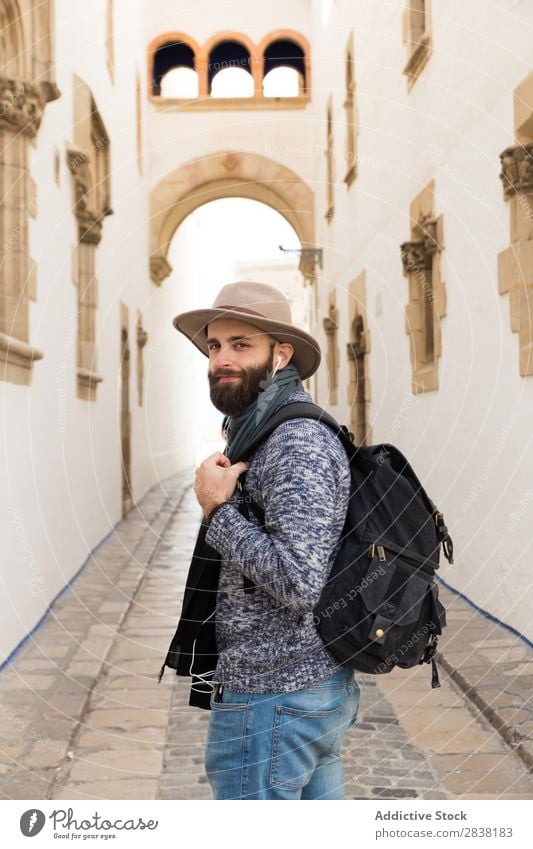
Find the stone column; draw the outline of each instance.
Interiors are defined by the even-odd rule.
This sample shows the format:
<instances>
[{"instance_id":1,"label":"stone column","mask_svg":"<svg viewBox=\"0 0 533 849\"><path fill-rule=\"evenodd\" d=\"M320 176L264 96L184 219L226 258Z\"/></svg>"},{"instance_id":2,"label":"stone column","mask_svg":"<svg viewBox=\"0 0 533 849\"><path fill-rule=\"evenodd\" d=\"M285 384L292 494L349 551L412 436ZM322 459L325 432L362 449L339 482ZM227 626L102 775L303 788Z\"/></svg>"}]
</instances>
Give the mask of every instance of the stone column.
<instances>
[{"instance_id":1,"label":"stone column","mask_svg":"<svg viewBox=\"0 0 533 849\"><path fill-rule=\"evenodd\" d=\"M519 343L519 372L521 376L533 375L533 142L507 148L500 154L501 166L500 178L503 184L504 198L509 201L510 213L510 246L498 254L498 289L500 294L509 294L510 304L510 324L512 332L518 333Z\"/></svg>"}]
</instances>

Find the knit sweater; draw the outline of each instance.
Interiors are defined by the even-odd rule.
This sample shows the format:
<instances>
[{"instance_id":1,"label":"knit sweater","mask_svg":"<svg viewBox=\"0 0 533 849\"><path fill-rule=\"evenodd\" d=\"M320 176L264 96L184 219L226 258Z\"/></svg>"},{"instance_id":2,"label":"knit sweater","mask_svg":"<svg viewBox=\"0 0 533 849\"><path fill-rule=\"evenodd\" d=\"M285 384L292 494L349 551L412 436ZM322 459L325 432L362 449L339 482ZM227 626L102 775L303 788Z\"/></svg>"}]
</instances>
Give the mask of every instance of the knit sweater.
<instances>
[{"instance_id":1,"label":"knit sweater","mask_svg":"<svg viewBox=\"0 0 533 849\"><path fill-rule=\"evenodd\" d=\"M341 668L323 643L313 622L313 611L340 546L350 493L350 471L347 455L339 439L329 427L317 420L301 418L283 423L250 456L245 488L265 512L265 528L251 512L249 521L234 506L236 495L216 511L209 525L205 540L221 555L219 588L216 610L216 631L219 659L213 680L234 691L248 693L275 693L301 690L332 676ZM297 389L286 401L313 401L309 393ZM254 592L244 592L243 576L255 584Z\"/></svg>"}]
</instances>

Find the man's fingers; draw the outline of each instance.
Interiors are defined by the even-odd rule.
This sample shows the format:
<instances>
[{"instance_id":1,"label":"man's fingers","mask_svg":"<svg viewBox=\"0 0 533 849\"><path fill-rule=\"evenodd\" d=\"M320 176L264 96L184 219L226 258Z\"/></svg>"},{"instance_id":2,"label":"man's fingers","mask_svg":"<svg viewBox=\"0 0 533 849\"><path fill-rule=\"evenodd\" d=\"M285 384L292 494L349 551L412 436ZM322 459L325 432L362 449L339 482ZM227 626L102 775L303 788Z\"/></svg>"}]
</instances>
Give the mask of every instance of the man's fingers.
<instances>
[{"instance_id":1,"label":"man's fingers","mask_svg":"<svg viewBox=\"0 0 533 849\"><path fill-rule=\"evenodd\" d=\"M247 470L249 467L249 463L245 461L241 461L237 463L236 462L235 467L239 467L241 470L241 472Z\"/></svg>"},{"instance_id":2,"label":"man's fingers","mask_svg":"<svg viewBox=\"0 0 533 849\"><path fill-rule=\"evenodd\" d=\"M246 461L241 461L232 465L230 468L231 471L236 473L237 477L238 476L249 469L249 465Z\"/></svg>"},{"instance_id":3,"label":"man's fingers","mask_svg":"<svg viewBox=\"0 0 533 849\"><path fill-rule=\"evenodd\" d=\"M226 455L221 452L215 452L205 459L201 465L214 466L221 466L226 467L230 465L230 460Z\"/></svg>"}]
</instances>

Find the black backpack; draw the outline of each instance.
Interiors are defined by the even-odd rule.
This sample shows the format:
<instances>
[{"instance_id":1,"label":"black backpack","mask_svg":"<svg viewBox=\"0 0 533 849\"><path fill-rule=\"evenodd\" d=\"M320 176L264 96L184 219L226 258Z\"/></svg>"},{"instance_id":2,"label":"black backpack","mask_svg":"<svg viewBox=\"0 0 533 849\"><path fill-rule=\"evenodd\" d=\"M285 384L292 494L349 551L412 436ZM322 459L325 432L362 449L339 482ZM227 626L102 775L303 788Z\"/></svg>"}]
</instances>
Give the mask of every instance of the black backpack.
<instances>
[{"instance_id":1,"label":"black backpack","mask_svg":"<svg viewBox=\"0 0 533 849\"><path fill-rule=\"evenodd\" d=\"M333 429L346 449L351 468L351 492L340 549L314 611L314 621L322 639L334 658L358 671L373 674L387 673L395 667L407 668L432 661L432 687L440 687L434 655L437 648L437 639L446 623L445 609L439 600L435 572L439 567L440 544L449 563L453 563L453 544L441 514L428 496L404 455L391 444L354 446L352 434L319 406L308 402L293 402L279 409L268 421L239 460L246 460L279 424L287 420L303 417L317 419ZM240 482L240 500L246 515L249 505L264 526L264 513ZM254 585L245 578L245 591L254 592Z\"/></svg>"}]
</instances>

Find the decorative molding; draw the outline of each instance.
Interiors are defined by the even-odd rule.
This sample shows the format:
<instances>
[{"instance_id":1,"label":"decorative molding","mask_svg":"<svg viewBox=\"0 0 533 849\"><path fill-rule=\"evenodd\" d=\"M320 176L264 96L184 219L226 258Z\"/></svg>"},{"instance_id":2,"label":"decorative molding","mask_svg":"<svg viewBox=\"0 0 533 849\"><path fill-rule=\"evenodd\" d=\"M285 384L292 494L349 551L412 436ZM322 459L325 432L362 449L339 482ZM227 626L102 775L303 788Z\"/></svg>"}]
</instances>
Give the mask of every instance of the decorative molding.
<instances>
[{"instance_id":1,"label":"decorative molding","mask_svg":"<svg viewBox=\"0 0 533 849\"><path fill-rule=\"evenodd\" d=\"M415 43L404 68L403 73L408 76L410 85L412 85L419 75L426 64L432 52L432 47L431 38L428 33L424 33L421 37L419 41Z\"/></svg>"},{"instance_id":2,"label":"decorative molding","mask_svg":"<svg viewBox=\"0 0 533 849\"><path fill-rule=\"evenodd\" d=\"M509 294L509 318L511 331L518 334L519 354L519 373L522 378L533 374L533 230L531 225L533 205L533 141L507 147L500 155L501 167L500 179L502 180L504 198L509 204L510 230L510 245L498 254L498 294ZM533 122L533 114L527 115L524 101L521 105L521 120L526 124Z\"/></svg>"},{"instance_id":3,"label":"decorative molding","mask_svg":"<svg viewBox=\"0 0 533 849\"><path fill-rule=\"evenodd\" d=\"M326 159L326 208L325 217L328 224L332 221L334 214L334 201L335 167L334 132L333 126L334 122L333 113L333 102L331 94L327 101L326 124L326 148L324 152Z\"/></svg>"},{"instance_id":4,"label":"decorative molding","mask_svg":"<svg viewBox=\"0 0 533 849\"><path fill-rule=\"evenodd\" d=\"M98 211L90 208L89 201L91 194L93 180L89 166L89 156L84 150L73 144L67 144L67 163L73 179L74 193L74 203L73 210L78 222L78 241L95 245L100 242L102 235L103 218L114 213L107 201L103 204L102 209Z\"/></svg>"},{"instance_id":5,"label":"decorative molding","mask_svg":"<svg viewBox=\"0 0 533 849\"><path fill-rule=\"evenodd\" d=\"M165 98L155 95L149 95L148 99L153 106L166 112L173 111L229 111L236 110L240 111L255 110L286 110L290 109L297 110L305 109L311 102L310 96L279 97L254 96L248 97L211 97L207 95L203 97L185 99L181 98Z\"/></svg>"},{"instance_id":6,"label":"decorative molding","mask_svg":"<svg viewBox=\"0 0 533 849\"><path fill-rule=\"evenodd\" d=\"M172 267L164 255L160 254L154 254L149 259L151 280L157 285L160 286L163 281L172 273Z\"/></svg>"},{"instance_id":7,"label":"decorative molding","mask_svg":"<svg viewBox=\"0 0 533 849\"><path fill-rule=\"evenodd\" d=\"M148 339L148 334L146 330L144 330L142 323L142 316L139 312L137 320L136 327L137 357L137 378L138 400L138 405L143 406L144 369L143 353L143 349L147 343Z\"/></svg>"},{"instance_id":8,"label":"decorative molding","mask_svg":"<svg viewBox=\"0 0 533 849\"><path fill-rule=\"evenodd\" d=\"M18 133L23 133L32 138L36 138L44 113L45 101L43 97L42 88L26 82L0 76L0 129L5 129Z\"/></svg>"},{"instance_id":9,"label":"decorative molding","mask_svg":"<svg viewBox=\"0 0 533 849\"><path fill-rule=\"evenodd\" d=\"M357 111L354 52L353 30L349 35L345 50L345 99L343 105L346 115L346 160L347 170L343 180L348 189L355 180L358 172L357 159L358 116Z\"/></svg>"},{"instance_id":10,"label":"decorative molding","mask_svg":"<svg viewBox=\"0 0 533 849\"><path fill-rule=\"evenodd\" d=\"M442 250L441 242L441 234L438 232L439 228L439 219L428 217L419 222L416 228L420 231L421 239L404 242L400 246L402 262L405 274L418 269L431 269L433 257L436 252Z\"/></svg>"},{"instance_id":11,"label":"decorative molding","mask_svg":"<svg viewBox=\"0 0 533 849\"><path fill-rule=\"evenodd\" d=\"M329 391L329 404L335 406L337 402L338 374L339 368L338 342L339 318L339 311L335 303L335 291L330 293L329 300L328 315L323 318L323 326L327 341L326 358L327 365L330 378Z\"/></svg>"},{"instance_id":12,"label":"decorative molding","mask_svg":"<svg viewBox=\"0 0 533 849\"><path fill-rule=\"evenodd\" d=\"M446 290L440 273L440 254L444 246L442 216L436 217L433 212L434 185L432 180L412 202L410 212L412 238L400 246L403 271L409 280L408 301L405 311L405 331L409 338L412 375L412 392L417 394L438 389L438 362L442 352L440 320L446 313Z\"/></svg>"},{"instance_id":13,"label":"decorative molding","mask_svg":"<svg viewBox=\"0 0 533 849\"><path fill-rule=\"evenodd\" d=\"M0 360L3 364L1 380L30 386L33 362L43 358L43 353L30 345L30 301L37 298L37 268L29 252L29 220L37 216L37 187L29 172L30 145L34 144L41 125L46 104L61 96L54 79L53 44L53 0L42 0L37 4L24 0L1 3L3 64L0 74L0 130L7 136L0 152L0 169L2 176L2 195L9 200L2 205L0 220L0 243L4 245L0 273Z\"/></svg>"},{"instance_id":14,"label":"decorative molding","mask_svg":"<svg viewBox=\"0 0 533 849\"><path fill-rule=\"evenodd\" d=\"M79 367L77 370L77 396L80 400L89 401L96 401L98 383L103 382L103 377L87 369Z\"/></svg>"},{"instance_id":15,"label":"decorative molding","mask_svg":"<svg viewBox=\"0 0 533 849\"><path fill-rule=\"evenodd\" d=\"M533 141L522 145L517 145L509 147L500 153L501 167L500 178L502 181L505 200L518 193L526 193L533 192Z\"/></svg>"},{"instance_id":16,"label":"decorative molding","mask_svg":"<svg viewBox=\"0 0 533 849\"><path fill-rule=\"evenodd\" d=\"M349 168L346 173L343 180L349 188L355 180L357 176L358 172L357 162L354 162Z\"/></svg>"},{"instance_id":17,"label":"decorative molding","mask_svg":"<svg viewBox=\"0 0 533 849\"><path fill-rule=\"evenodd\" d=\"M33 361L38 360L43 358L43 353L22 340L16 338L0 332L0 362L2 369L8 371L7 380L18 384L29 385L31 381L31 370Z\"/></svg>"},{"instance_id":18,"label":"decorative molding","mask_svg":"<svg viewBox=\"0 0 533 849\"><path fill-rule=\"evenodd\" d=\"M239 196L263 202L280 213L294 229L302 246L312 248L315 243L315 233L314 192L299 175L276 160L255 153L238 151L238 164L229 174L227 168L227 155L233 151L224 150L186 163L165 175L151 191L149 216L150 226L150 241L149 256L151 280L159 286L172 270L167 258L167 252L176 231L184 219L203 203L221 198Z\"/></svg>"},{"instance_id":19,"label":"decorative molding","mask_svg":"<svg viewBox=\"0 0 533 849\"><path fill-rule=\"evenodd\" d=\"M338 329L338 324L336 319L338 318L338 311L334 307L330 306L330 314L323 319L323 325L326 336L330 337L334 335Z\"/></svg>"},{"instance_id":20,"label":"decorative molding","mask_svg":"<svg viewBox=\"0 0 533 849\"><path fill-rule=\"evenodd\" d=\"M361 315L357 315L353 322L357 322L357 324L353 329L356 331L358 340L357 342L348 342L346 345L346 350L348 361L355 362L358 357L368 353L367 332L364 330L363 319Z\"/></svg>"},{"instance_id":21,"label":"decorative molding","mask_svg":"<svg viewBox=\"0 0 533 849\"><path fill-rule=\"evenodd\" d=\"M415 83L430 57L432 50L431 23L431 13L429 0L404 0L404 10L402 18L402 32L403 40L406 45L408 56L403 71L407 78L408 92Z\"/></svg>"},{"instance_id":22,"label":"decorative molding","mask_svg":"<svg viewBox=\"0 0 533 849\"><path fill-rule=\"evenodd\" d=\"M368 326L366 300L366 272L362 271L350 284L348 292L348 331L350 340L346 345L346 352L348 363L348 380L346 392L346 400L349 406L350 414L349 429L354 435L355 445L372 444L372 427L369 420L371 395L371 380L369 362L369 355L371 348L371 334Z\"/></svg>"},{"instance_id":23,"label":"decorative molding","mask_svg":"<svg viewBox=\"0 0 533 849\"><path fill-rule=\"evenodd\" d=\"M77 302L79 315L76 368L78 398L89 401L96 401L97 386L104 379L96 371L96 312L98 304L98 283L95 271L97 245L101 242L104 217L113 213L110 204L109 137L89 86L82 80L75 76L74 95L74 142L66 145L66 157L72 181L74 199L73 210L78 226L78 239L74 249L73 266L73 275L77 288Z\"/></svg>"},{"instance_id":24,"label":"decorative molding","mask_svg":"<svg viewBox=\"0 0 533 849\"><path fill-rule=\"evenodd\" d=\"M139 316L137 323L136 332L136 339L138 347L143 348L147 343L148 339L148 335L147 331L143 329L142 324L142 318Z\"/></svg>"},{"instance_id":25,"label":"decorative molding","mask_svg":"<svg viewBox=\"0 0 533 849\"><path fill-rule=\"evenodd\" d=\"M323 255L323 248L308 247L300 249L300 260L298 268L304 279L304 281L313 281L316 277L317 264L322 269Z\"/></svg>"}]
</instances>

